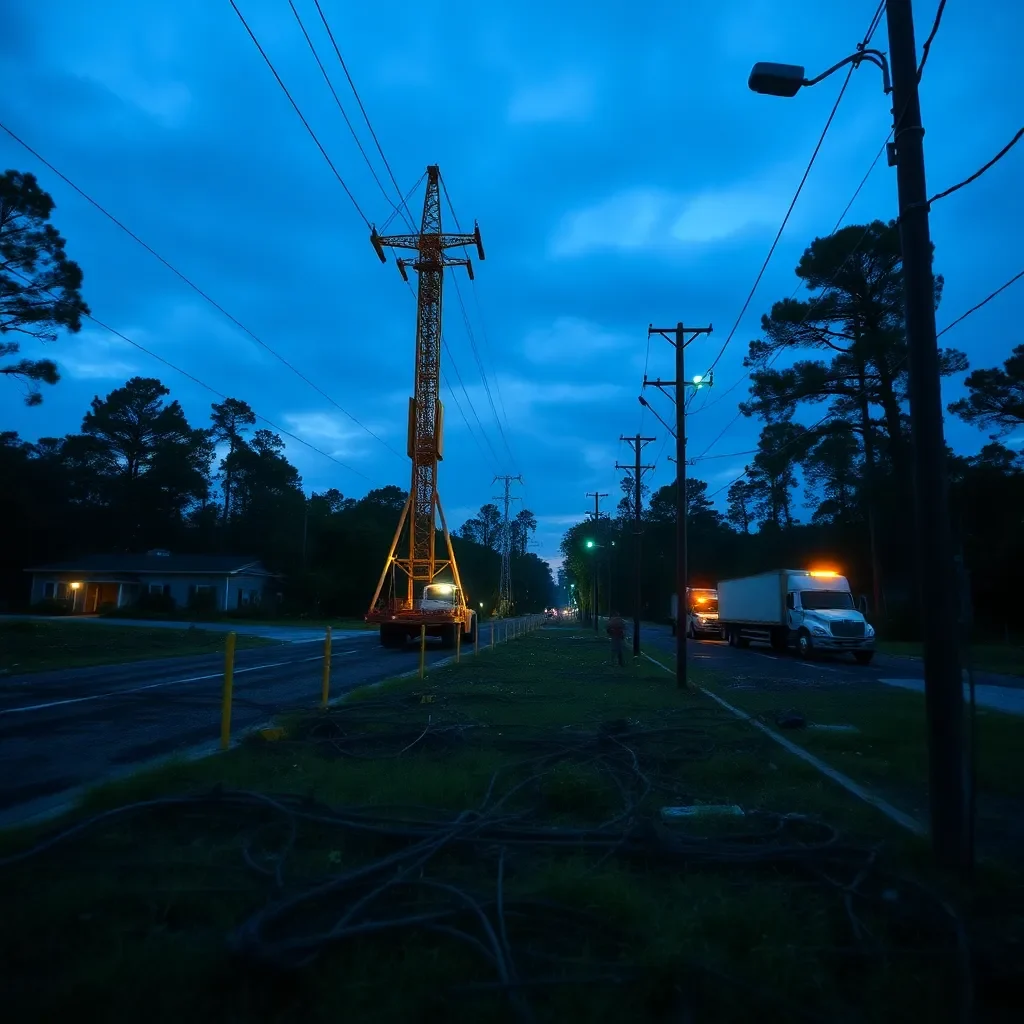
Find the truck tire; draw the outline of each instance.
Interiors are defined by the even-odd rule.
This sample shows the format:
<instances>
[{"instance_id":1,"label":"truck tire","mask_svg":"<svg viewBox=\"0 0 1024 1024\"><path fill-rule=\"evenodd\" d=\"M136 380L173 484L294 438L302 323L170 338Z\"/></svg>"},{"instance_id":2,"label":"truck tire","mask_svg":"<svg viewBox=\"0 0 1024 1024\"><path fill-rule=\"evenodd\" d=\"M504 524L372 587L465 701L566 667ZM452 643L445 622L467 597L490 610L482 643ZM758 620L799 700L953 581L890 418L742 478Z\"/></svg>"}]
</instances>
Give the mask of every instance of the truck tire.
<instances>
[{"instance_id":1,"label":"truck tire","mask_svg":"<svg viewBox=\"0 0 1024 1024\"><path fill-rule=\"evenodd\" d=\"M738 647L738 630L733 626L727 626L725 630L727 642L730 647Z\"/></svg>"},{"instance_id":2,"label":"truck tire","mask_svg":"<svg viewBox=\"0 0 1024 1024\"><path fill-rule=\"evenodd\" d=\"M874 651L855 651L853 654L855 660L859 665L866 666L871 664L874 655Z\"/></svg>"},{"instance_id":3,"label":"truck tire","mask_svg":"<svg viewBox=\"0 0 1024 1024\"><path fill-rule=\"evenodd\" d=\"M461 629L461 624L455 623L445 625L441 627L440 632L441 645L442 649L454 649L456 645L456 636L457 630Z\"/></svg>"},{"instance_id":4,"label":"truck tire","mask_svg":"<svg viewBox=\"0 0 1024 1024\"><path fill-rule=\"evenodd\" d=\"M810 634L807 630L803 629L799 632L797 639L797 652L800 657L805 660L811 659L814 654L814 645Z\"/></svg>"}]
</instances>

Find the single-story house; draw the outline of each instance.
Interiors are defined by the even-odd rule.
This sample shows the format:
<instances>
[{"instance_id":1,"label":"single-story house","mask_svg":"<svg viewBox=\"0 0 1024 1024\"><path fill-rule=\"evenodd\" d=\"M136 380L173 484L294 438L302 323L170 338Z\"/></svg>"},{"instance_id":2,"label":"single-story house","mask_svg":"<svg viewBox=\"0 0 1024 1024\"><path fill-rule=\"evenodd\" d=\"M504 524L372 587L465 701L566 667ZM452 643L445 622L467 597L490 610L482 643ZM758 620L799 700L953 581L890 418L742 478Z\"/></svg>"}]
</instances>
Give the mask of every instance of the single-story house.
<instances>
[{"instance_id":1,"label":"single-story house","mask_svg":"<svg viewBox=\"0 0 1024 1024\"><path fill-rule=\"evenodd\" d=\"M138 604L143 594L170 599L180 609L194 604L225 611L261 604L267 589L277 577L268 571L257 558L243 556L174 554L164 549L155 549L142 554L91 555L27 569L32 575L31 604L50 599L71 601L73 614L94 614L104 606L119 608Z\"/></svg>"}]
</instances>

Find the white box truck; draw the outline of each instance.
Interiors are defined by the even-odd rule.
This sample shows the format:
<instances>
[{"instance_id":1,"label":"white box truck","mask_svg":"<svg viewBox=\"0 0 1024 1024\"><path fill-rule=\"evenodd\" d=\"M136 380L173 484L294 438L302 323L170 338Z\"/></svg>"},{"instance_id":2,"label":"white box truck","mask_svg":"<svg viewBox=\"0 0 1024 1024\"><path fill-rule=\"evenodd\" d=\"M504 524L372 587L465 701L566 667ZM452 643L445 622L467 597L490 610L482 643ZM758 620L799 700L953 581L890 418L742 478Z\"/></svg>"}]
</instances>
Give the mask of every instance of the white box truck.
<instances>
[{"instance_id":1,"label":"white box truck","mask_svg":"<svg viewBox=\"0 0 1024 1024\"><path fill-rule=\"evenodd\" d=\"M718 625L718 599L716 590L709 588L688 588L685 627L686 637L693 639L703 637L719 639L721 634ZM671 598L671 613L672 635L675 635L679 624L677 595L673 594Z\"/></svg>"},{"instance_id":2,"label":"white box truck","mask_svg":"<svg viewBox=\"0 0 1024 1024\"><path fill-rule=\"evenodd\" d=\"M857 606L846 578L835 572L822 570L778 570L757 575L718 582L718 605L720 634L733 646L745 647L753 640L768 642L778 651L793 646L802 658L811 658L815 652L851 652L858 663L866 665L872 661L875 644L874 630Z\"/></svg>"}]
</instances>

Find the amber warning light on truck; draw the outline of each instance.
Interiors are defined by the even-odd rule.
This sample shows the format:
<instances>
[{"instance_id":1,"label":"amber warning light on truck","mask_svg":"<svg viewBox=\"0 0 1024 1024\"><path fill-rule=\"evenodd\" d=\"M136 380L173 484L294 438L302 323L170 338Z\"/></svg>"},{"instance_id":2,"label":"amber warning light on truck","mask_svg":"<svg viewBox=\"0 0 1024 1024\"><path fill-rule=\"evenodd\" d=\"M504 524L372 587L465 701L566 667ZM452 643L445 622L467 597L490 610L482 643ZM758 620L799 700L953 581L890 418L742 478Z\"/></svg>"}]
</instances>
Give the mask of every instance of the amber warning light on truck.
<instances>
[{"instance_id":1,"label":"amber warning light on truck","mask_svg":"<svg viewBox=\"0 0 1024 1024\"><path fill-rule=\"evenodd\" d=\"M817 570L810 570L810 576L818 578L835 578L840 575L836 571L830 570L819 569Z\"/></svg>"}]
</instances>

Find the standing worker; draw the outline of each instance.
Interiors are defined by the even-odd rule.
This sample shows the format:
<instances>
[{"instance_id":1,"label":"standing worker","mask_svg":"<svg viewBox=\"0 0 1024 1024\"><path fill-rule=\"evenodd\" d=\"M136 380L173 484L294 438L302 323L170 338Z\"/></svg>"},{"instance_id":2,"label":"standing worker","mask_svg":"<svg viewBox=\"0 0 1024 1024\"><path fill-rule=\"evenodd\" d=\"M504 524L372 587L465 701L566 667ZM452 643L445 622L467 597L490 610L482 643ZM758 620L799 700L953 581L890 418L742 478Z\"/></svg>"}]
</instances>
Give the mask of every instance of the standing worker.
<instances>
[{"instance_id":1,"label":"standing worker","mask_svg":"<svg viewBox=\"0 0 1024 1024\"><path fill-rule=\"evenodd\" d=\"M606 631L611 639L613 659L617 660L618 665L624 667L623 645L625 637L625 624L618 612L613 610L610 615Z\"/></svg>"}]
</instances>

